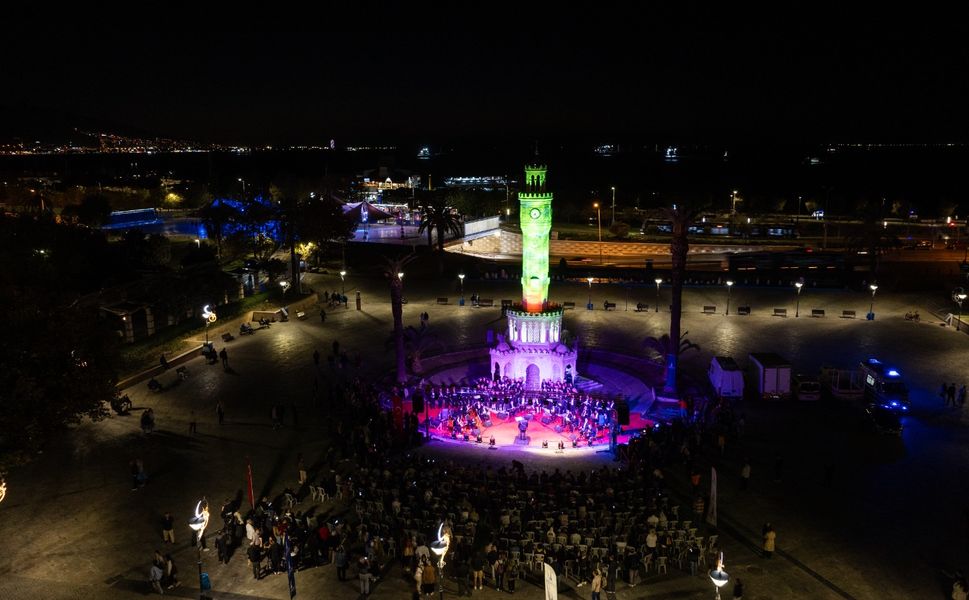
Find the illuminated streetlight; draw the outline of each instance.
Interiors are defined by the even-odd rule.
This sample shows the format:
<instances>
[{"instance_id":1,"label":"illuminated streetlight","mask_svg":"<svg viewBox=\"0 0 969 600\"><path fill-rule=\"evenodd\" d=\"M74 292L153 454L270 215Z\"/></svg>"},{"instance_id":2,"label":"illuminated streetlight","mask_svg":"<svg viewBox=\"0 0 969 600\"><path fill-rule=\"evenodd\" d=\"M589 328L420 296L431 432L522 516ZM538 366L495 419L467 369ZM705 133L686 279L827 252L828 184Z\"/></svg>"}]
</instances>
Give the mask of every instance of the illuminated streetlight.
<instances>
[{"instance_id":1,"label":"illuminated streetlight","mask_svg":"<svg viewBox=\"0 0 969 600\"><path fill-rule=\"evenodd\" d=\"M590 276L586 278L589 286L589 297L587 307L588 310L593 310L593 306L591 298L591 294L592 288L593 277Z\"/></svg>"},{"instance_id":2,"label":"illuminated streetlight","mask_svg":"<svg viewBox=\"0 0 969 600\"><path fill-rule=\"evenodd\" d=\"M463 282L466 274L460 273L458 276L460 283L460 295L461 293L460 304L463 306L465 302L463 292Z\"/></svg>"},{"instance_id":3,"label":"illuminated streetlight","mask_svg":"<svg viewBox=\"0 0 969 600\"><path fill-rule=\"evenodd\" d=\"M189 521L189 525L196 535L196 542L198 553L198 559L197 563L198 569L200 590L199 595L200 600L205 599L202 575L202 553L204 538L204 531L208 525L209 515L207 500L204 498L197 503L194 516Z\"/></svg>"},{"instance_id":4,"label":"illuminated streetlight","mask_svg":"<svg viewBox=\"0 0 969 600\"><path fill-rule=\"evenodd\" d=\"M730 294L732 286L735 283L731 280L727 280L725 283L727 287L728 291L727 300L726 310L725 314L729 316L730 298Z\"/></svg>"},{"instance_id":5,"label":"illuminated streetlight","mask_svg":"<svg viewBox=\"0 0 969 600\"><path fill-rule=\"evenodd\" d=\"M403 277L404 277L404 273L403 272L399 272L397 273L398 279L402 281Z\"/></svg>"},{"instance_id":6,"label":"illuminated streetlight","mask_svg":"<svg viewBox=\"0 0 969 600\"><path fill-rule=\"evenodd\" d=\"M206 346L209 342L208 337L208 328L210 324L217 321L217 316L215 312L210 310L209 307L211 305L205 305L202 310L202 316L205 323Z\"/></svg>"},{"instance_id":7,"label":"illuminated streetlight","mask_svg":"<svg viewBox=\"0 0 969 600\"><path fill-rule=\"evenodd\" d=\"M600 264L603 264L602 246L601 231L601 212L599 203L595 201L594 206L597 212L598 236L598 240L600 259Z\"/></svg>"},{"instance_id":8,"label":"illuminated streetlight","mask_svg":"<svg viewBox=\"0 0 969 600\"><path fill-rule=\"evenodd\" d=\"M660 287L663 280L662 278L655 278L656 290L656 311L658 314L659 310Z\"/></svg>"},{"instance_id":9,"label":"illuminated streetlight","mask_svg":"<svg viewBox=\"0 0 969 600\"><path fill-rule=\"evenodd\" d=\"M720 600L720 589L727 584L729 580L729 576L726 571L723 570L723 553L721 552L718 560L716 569L709 572L709 577L714 584L716 589L716 599Z\"/></svg>"},{"instance_id":10,"label":"illuminated streetlight","mask_svg":"<svg viewBox=\"0 0 969 600\"><path fill-rule=\"evenodd\" d=\"M243 195L244 199L246 195L246 183L244 179L240 177L236 180L242 184Z\"/></svg>"},{"instance_id":11,"label":"illuminated streetlight","mask_svg":"<svg viewBox=\"0 0 969 600\"><path fill-rule=\"evenodd\" d=\"M438 539L430 544L430 549L438 558L438 569L439 597L443 599L443 586L444 574L443 569L445 565L445 557L449 549L450 543L450 529L445 530L443 521L439 527L438 535Z\"/></svg>"},{"instance_id":12,"label":"illuminated streetlight","mask_svg":"<svg viewBox=\"0 0 969 600\"><path fill-rule=\"evenodd\" d=\"M342 294L345 295L345 277L347 273L344 269L339 272L341 278L342 288Z\"/></svg>"},{"instance_id":13,"label":"illuminated streetlight","mask_svg":"<svg viewBox=\"0 0 969 600\"><path fill-rule=\"evenodd\" d=\"M200 240L199 238L195 238L195 240L194 240L197 245L197 248L201 249L200 248Z\"/></svg>"},{"instance_id":14,"label":"illuminated streetlight","mask_svg":"<svg viewBox=\"0 0 969 600\"><path fill-rule=\"evenodd\" d=\"M869 287L872 293L870 308L868 316L868 320L874 320L873 305L874 298L876 292L878 288L878 285L873 283Z\"/></svg>"},{"instance_id":15,"label":"illuminated streetlight","mask_svg":"<svg viewBox=\"0 0 969 600\"><path fill-rule=\"evenodd\" d=\"M799 317L799 297L804 283L799 281L794 284L796 288L797 292L797 296L796 311L795 317Z\"/></svg>"}]
</instances>

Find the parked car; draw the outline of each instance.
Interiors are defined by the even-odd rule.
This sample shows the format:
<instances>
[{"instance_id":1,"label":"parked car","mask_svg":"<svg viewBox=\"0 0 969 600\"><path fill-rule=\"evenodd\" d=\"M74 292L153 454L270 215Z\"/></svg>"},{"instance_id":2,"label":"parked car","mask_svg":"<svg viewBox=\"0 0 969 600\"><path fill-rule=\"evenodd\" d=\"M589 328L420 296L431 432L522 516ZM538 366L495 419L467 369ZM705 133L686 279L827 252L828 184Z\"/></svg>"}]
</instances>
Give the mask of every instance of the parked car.
<instances>
[{"instance_id":1,"label":"parked car","mask_svg":"<svg viewBox=\"0 0 969 600\"><path fill-rule=\"evenodd\" d=\"M875 432L881 434L901 435L903 427L899 417L895 412L880 406L870 406L865 409L866 415L866 423Z\"/></svg>"},{"instance_id":2,"label":"parked car","mask_svg":"<svg viewBox=\"0 0 969 600\"><path fill-rule=\"evenodd\" d=\"M821 385L817 378L798 373L792 380L791 388L795 398L802 401L816 401L821 399Z\"/></svg>"}]
</instances>

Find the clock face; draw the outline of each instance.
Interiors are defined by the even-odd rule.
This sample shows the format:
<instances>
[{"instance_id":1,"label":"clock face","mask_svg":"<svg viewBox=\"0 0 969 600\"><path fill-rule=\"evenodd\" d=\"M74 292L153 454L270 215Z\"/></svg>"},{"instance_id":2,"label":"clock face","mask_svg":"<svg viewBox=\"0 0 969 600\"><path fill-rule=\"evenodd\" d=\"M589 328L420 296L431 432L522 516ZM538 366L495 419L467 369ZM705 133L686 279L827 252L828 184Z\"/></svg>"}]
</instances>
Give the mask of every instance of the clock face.
<instances>
[{"instance_id":1,"label":"clock face","mask_svg":"<svg viewBox=\"0 0 969 600\"><path fill-rule=\"evenodd\" d=\"M536 208L532 208L530 212L530 216L534 219L538 219L541 215L541 213L540 209Z\"/></svg>"}]
</instances>

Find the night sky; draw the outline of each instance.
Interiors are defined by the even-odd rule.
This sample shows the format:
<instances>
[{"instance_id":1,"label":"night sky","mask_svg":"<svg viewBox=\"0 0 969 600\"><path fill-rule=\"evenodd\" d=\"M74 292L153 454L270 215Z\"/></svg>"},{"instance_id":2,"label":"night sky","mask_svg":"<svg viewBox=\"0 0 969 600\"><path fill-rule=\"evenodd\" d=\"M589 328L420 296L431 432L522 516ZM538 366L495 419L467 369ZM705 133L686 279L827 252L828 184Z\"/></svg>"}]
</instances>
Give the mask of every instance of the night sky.
<instances>
[{"instance_id":1,"label":"night sky","mask_svg":"<svg viewBox=\"0 0 969 600\"><path fill-rule=\"evenodd\" d=\"M489 33L466 33L437 26L433 32L400 33L399 27L368 33L139 33L51 33L45 43L12 34L0 59L9 86L0 99L0 134L30 136L74 122L129 132L225 143L314 143L386 140L508 136L586 137L635 136L690 140L969 141L969 38L954 26L956 16L940 14L929 23L888 24L877 15L848 22L835 13L809 21L798 15L727 23L708 15L643 17L640 27L619 29L591 18L580 27L534 27L543 33L504 33L503 17Z\"/></svg>"}]
</instances>

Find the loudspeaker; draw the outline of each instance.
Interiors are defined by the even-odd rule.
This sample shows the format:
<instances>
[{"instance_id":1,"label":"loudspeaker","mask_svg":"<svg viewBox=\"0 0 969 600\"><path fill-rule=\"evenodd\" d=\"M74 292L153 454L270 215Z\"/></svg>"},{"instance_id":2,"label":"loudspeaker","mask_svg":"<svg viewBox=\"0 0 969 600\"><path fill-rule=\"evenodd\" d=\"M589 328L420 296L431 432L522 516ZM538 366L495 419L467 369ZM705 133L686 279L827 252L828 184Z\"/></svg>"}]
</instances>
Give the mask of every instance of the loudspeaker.
<instances>
[{"instance_id":1,"label":"loudspeaker","mask_svg":"<svg viewBox=\"0 0 969 600\"><path fill-rule=\"evenodd\" d=\"M617 420L619 425L630 425L630 411L629 406L626 402L616 403Z\"/></svg>"},{"instance_id":2,"label":"loudspeaker","mask_svg":"<svg viewBox=\"0 0 969 600\"><path fill-rule=\"evenodd\" d=\"M416 414L423 413L424 411L424 398L421 393L417 393L413 395L412 404L412 412Z\"/></svg>"}]
</instances>

